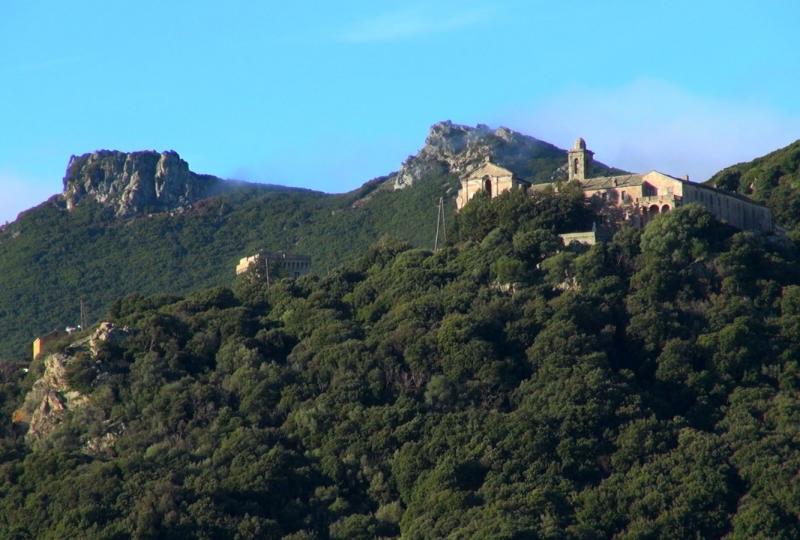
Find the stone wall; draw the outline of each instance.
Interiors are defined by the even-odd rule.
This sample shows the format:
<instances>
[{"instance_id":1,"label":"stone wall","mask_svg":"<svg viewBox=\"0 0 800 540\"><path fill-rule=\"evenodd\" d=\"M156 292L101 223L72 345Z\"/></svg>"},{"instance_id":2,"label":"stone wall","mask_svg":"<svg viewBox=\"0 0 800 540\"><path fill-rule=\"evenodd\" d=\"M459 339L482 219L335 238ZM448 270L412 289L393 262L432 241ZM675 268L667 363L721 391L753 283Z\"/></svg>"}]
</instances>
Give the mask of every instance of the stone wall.
<instances>
[{"instance_id":1,"label":"stone wall","mask_svg":"<svg viewBox=\"0 0 800 540\"><path fill-rule=\"evenodd\" d=\"M642 227L655 216L685 204L695 203L704 207L719 220L739 229L760 232L769 232L774 229L770 209L737 195L672 177L656 171L652 171L641 176L641 184L585 190L586 198L592 198L608 208L619 207L620 215ZM605 213L614 214L613 210Z\"/></svg>"},{"instance_id":2,"label":"stone wall","mask_svg":"<svg viewBox=\"0 0 800 540\"><path fill-rule=\"evenodd\" d=\"M739 229L760 232L769 232L774 229L770 209L738 196L700 185L687 183L684 187L682 204L697 203L704 207L719 220Z\"/></svg>"},{"instance_id":3,"label":"stone wall","mask_svg":"<svg viewBox=\"0 0 800 540\"><path fill-rule=\"evenodd\" d=\"M579 232L558 234L562 240L565 246L566 246L572 243L578 243L591 246L596 244L598 240L598 237L595 231L590 231L586 232Z\"/></svg>"}]
</instances>

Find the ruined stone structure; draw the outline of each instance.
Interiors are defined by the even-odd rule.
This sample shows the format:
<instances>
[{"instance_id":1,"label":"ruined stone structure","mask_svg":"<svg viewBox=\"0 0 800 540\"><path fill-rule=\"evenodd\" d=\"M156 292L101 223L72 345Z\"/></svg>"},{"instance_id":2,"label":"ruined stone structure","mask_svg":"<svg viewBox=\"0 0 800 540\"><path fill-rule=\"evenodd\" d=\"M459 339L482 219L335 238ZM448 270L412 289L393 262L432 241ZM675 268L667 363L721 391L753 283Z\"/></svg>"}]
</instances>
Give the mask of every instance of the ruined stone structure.
<instances>
[{"instance_id":1,"label":"ruined stone structure","mask_svg":"<svg viewBox=\"0 0 800 540\"><path fill-rule=\"evenodd\" d=\"M596 206L605 223L611 225L626 221L638 226L644 226L655 217L684 204L695 203L704 207L719 220L739 229L761 232L771 232L773 228L771 212L765 207L737 194L690 182L687 177L679 178L655 171L645 173L595 177L591 176L593 154L581 137L568 152L568 182L579 182L585 194ZM557 184L540 184L532 186L523 180L514 178L511 172L488 162L462 179L456 207L460 209L478 190L485 189L494 197L509 189L559 189ZM492 177L491 172L499 169L507 172L505 176ZM477 182L477 178L484 178L484 183Z\"/></svg>"},{"instance_id":2,"label":"ruined stone structure","mask_svg":"<svg viewBox=\"0 0 800 540\"><path fill-rule=\"evenodd\" d=\"M304 255L290 254L286 252L274 252L262 251L254 255L240 259L236 269L236 275L240 275L252 270L259 272L265 272L268 265L272 271L276 271L275 277L289 277L296 278L309 272L311 264L310 257Z\"/></svg>"}]
</instances>

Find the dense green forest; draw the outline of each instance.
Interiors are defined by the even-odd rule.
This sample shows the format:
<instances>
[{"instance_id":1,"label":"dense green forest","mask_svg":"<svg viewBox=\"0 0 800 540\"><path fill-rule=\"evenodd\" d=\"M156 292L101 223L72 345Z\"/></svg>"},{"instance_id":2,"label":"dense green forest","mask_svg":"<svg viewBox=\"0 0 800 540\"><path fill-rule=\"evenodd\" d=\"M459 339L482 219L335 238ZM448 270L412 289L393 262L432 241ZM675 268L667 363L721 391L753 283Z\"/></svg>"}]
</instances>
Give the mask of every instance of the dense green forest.
<instances>
[{"instance_id":1,"label":"dense green forest","mask_svg":"<svg viewBox=\"0 0 800 540\"><path fill-rule=\"evenodd\" d=\"M31 340L39 334L78 323L80 296L85 298L91 321L101 317L115 299L129 293L153 294L167 292L182 294L212 286L229 283L238 259L264 248L305 253L312 258L312 270L321 274L332 267L354 259L378 238L387 233L418 246L433 246L437 199L458 182L450 175L429 178L413 189L393 193L382 188L380 179L364 185L360 190L342 195L330 195L306 190L252 187L203 201L183 213L157 213L124 220L116 219L109 209L89 200L69 213L57 197L25 213L0 232L0 358L27 357ZM447 213L452 216L453 206L448 198Z\"/></svg>"},{"instance_id":2,"label":"dense green forest","mask_svg":"<svg viewBox=\"0 0 800 540\"><path fill-rule=\"evenodd\" d=\"M90 396L90 405L71 416L55 433L29 448L9 418L42 368L37 362L27 376L9 366L1 372L0 527L8 538L395 538L800 538L800 366L800 257L793 243L730 229L693 204L656 218L642 231L623 227L608 243L563 247L556 233L583 229L594 219L580 191L528 197L512 191L490 201L479 196L460 213L448 246L435 252L386 238L327 275L277 281L271 288L246 278L182 298L129 296L115 302L107 318L132 329L131 337L88 358L76 359L69 371L69 382ZM124 426L112 449L90 455L85 442L112 426Z\"/></svg>"},{"instance_id":3,"label":"dense green forest","mask_svg":"<svg viewBox=\"0 0 800 540\"><path fill-rule=\"evenodd\" d=\"M788 146L751 161L731 166L717 173L707 182L716 187L744 195L770 208L777 223L793 231L800 229L800 139Z\"/></svg>"}]
</instances>

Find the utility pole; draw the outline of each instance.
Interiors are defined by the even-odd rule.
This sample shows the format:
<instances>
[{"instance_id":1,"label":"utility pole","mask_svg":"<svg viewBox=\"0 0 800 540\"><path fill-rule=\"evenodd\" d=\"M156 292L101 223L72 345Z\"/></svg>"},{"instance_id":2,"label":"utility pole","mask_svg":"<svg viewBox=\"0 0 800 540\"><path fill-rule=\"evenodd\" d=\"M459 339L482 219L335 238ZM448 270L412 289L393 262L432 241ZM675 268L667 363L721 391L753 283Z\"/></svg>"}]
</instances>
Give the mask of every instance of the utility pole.
<instances>
[{"instance_id":1,"label":"utility pole","mask_svg":"<svg viewBox=\"0 0 800 540\"><path fill-rule=\"evenodd\" d=\"M82 296L80 299L80 327L82 331L87 329L87 319L84 299Z\"/></svg>"},{"instance_id":2,"label":"utility pole","mask_svg":"<svg viewBox=\"0 0 800 540\"><path fill-rule=\"evenodd\" d=\"M438 202L437 213L436 233L435 238L434 247L434 251L438 251L438 247L440 232L440 227L441 225L442 239L443 243L446 242L446 231L445 214L443 201L443 197L440 197Z\"/></svg>"},{"instance_id":3,"label":"utility pole","mask_svg":"<svg viewBox=\"0 0 800 540\"><path fill-rule=\"evenodd\" d=\"M269 253L265 251L264 255L265 261L265 273L266 277L267 289L271 288L270 287L270 283L269 262Z\"/></svg>"},{"instance_id":4,"label":"utility pole","mask_svg":"<svg viewBox=\"0 0 800 540\"><path fill-rule=\"evenodd\" d=\"M440 197L440 210L442 223L443 243L446 243L447 239L445 212L443 197Z\"/></svg>"}]
</instances>

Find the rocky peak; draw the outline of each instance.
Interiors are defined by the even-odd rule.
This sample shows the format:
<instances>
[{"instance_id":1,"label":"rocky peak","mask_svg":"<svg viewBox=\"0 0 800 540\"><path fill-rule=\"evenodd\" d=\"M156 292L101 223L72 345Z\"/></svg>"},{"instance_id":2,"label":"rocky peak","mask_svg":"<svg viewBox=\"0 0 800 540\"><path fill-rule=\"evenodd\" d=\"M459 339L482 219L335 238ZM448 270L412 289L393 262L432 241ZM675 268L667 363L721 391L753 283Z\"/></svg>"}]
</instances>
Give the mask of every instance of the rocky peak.
<instances>
[{"instance_id":1,"label":"rocky peak","mask_svg":"<svg viewBox=\"0 0 800 540\"><path fill-rule=\"evenodd\" d=\"M64 197L68 210L72 210L85 199L91 199L114 209L116 215L122 217L134 215L142 212L172 210L187 206L198 200L212 195L221 188L224 183L216 177L196 174L189 170L188 164L174 151L159 152L153 151L125 152L102 150L78 156L71 157L64 180Z\"/></svg>"},{"instance_id":2,"label":"rocky peak","mask_svg":"<svg viewBox=\"0 0 800 540\"><path fill-rule=\"evenodd\" d=\"M438 173L464 174L489 159L498 164L508 168L523 177L529 178L542 172L536 169L540 164L536 160L544 159L558 164L552 169L557 169L566 158L566 152L550 144L520 133L505 127L493 129L481 123L474 127L455 124L446 120L432 126L423 148L415 155L408 158L394 178L394 189L402 189L410 186L427 175Z\"/></svg>"}]
</instances>

